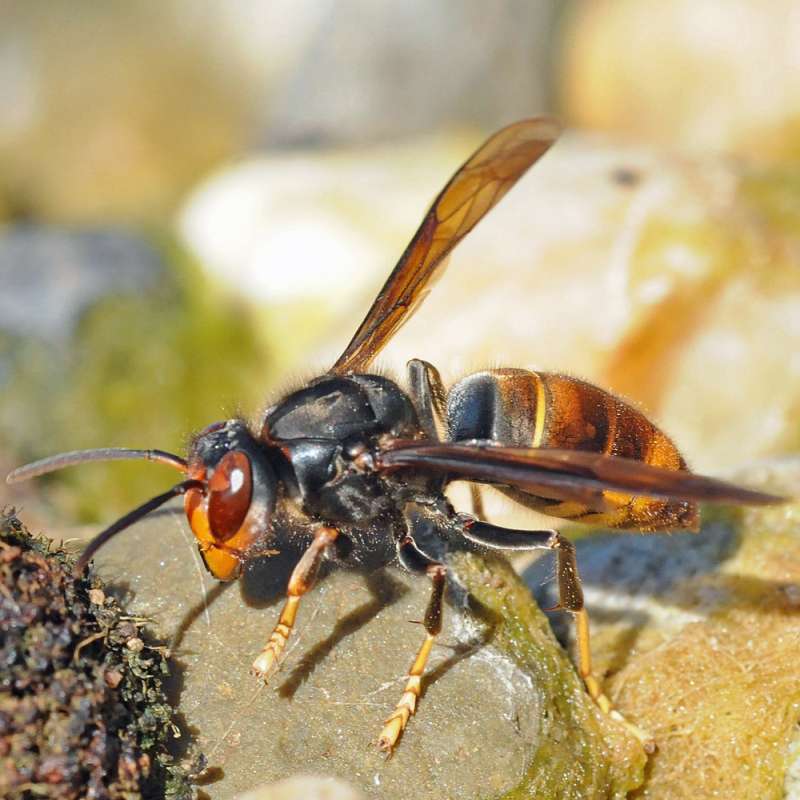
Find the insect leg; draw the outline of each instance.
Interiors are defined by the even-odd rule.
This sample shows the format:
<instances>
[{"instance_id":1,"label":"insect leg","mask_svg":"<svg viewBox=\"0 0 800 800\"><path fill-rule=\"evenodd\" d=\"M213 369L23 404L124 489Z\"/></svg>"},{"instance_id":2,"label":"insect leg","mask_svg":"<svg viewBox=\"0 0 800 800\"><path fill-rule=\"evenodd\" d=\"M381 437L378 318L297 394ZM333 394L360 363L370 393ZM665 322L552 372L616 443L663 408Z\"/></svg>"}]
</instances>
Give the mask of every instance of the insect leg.
<instances>
[{"instance_id":1,"label":"insect leg","mask_svg":"<svg viewBox=\"0 0 800 800\"><path fill-rule=\"evenodd\" d=\"M476 483L470 483L469 486L472 511L473 516L479 520L485 522L486 520L486 514L483 502L483 497L481 493L481 489Z\"/></svg>"},{"instance_id":2,"label":"insect leg","mask_svg":"<svg viewBox=\"0 0 800 800\"><path fill-rule=\"evenodd\" d=\"M446 569L443 564L432 559L422 552L410 536L406 536L398 545L398 556L404 567L414 572L423 572L429 576L432 582L432 593L425 613L424 622L426 636L410 668L403 694L394 711L386 720L378 741L379 748L390 753L406 726L410 717L416 711L416 704L421 692L421 680L435 637L441 632L443 598L446 581Z\"/></svg>"},{"instance_id":3,"label":"insect leg","mask_svg":"<svg viewBox=\"0 0 800 800\"><path fill-rule=\"evenodd\" d=\"M252 665L251 673L266 681L277 667L279 660L294 626L298 607L301 597L313 587L323 558L330 545L336 541L339 533L335 528L323 526L317 530L312 541L293 570L287 588L287 598L275 627L268 642Z\"/></svg>"},{"instance_id":4,"label":"insect leg","mask_svg":"<svg viewBox=\"0 0 800 800\"><path fill-rule=\"evenodd\" d=\"M430 363L420 359L412 359L407 364L409 392L413 400L423 427L428 438L441 441L448 440L447 407L447 391L437 369ZM482 520L486 519L481 490L476 484L470 484L470 495L473 515Z\"/></svg>"},{"instance_id":5,"label":"insect leg","mask_svg":"<svg viewBox=\"0 0 800 800\"><path fill-rule=\"evenodd\" d=\"M420 422L428 438L436 441L446 439L446 391L438 370L430 363L420 359L412 359L407 363L409 391L419 416Z\"/></svg>"},{"instance_id":6,"label":"insect leg","mask_svg":"<svg viewBox=\"0 0 800 800\"><path fill-rule=\"evenodd\" d=\"M534 531L505 529L468 518L464 520L463 534L466 538L491 548L520 550L547 549L555 551L557 562L556 570L559 592L559 603L546 611L563 610L572 613L576 629L578 671L591 698L603 712L620 722L640 741L648 752L652 752L655 746L651 735L626 720L614 708L608 696L604 693L599 679L592 669L589 620L585 607L581 581L577 566L574 544L556 531Z\"/></svg>"}]
</instances>

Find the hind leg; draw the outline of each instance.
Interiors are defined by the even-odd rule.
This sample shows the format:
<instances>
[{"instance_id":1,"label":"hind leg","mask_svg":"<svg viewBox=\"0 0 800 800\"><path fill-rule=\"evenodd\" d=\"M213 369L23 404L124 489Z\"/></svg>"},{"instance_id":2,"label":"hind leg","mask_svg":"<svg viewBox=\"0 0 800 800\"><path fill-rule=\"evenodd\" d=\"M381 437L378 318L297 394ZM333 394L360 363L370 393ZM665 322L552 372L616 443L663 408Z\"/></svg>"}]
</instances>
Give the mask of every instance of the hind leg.
<instances>
[{"instance_id":1,"label":"hind leg","mask_svg":"<svg viewBox=\"0 0 800 800\"><path fill-rule=\"evenodd\" d=\"M641 742L647 752L654 751L654 743L651 735L625 720L619 712L615 710L608 696L604 693L600 679L593 671L590 642L589 616L585 608L581 581L577 566L574 544L556 531L534 531L506 529L466 518L464 522L463 535L468 539L492 548L518 550L545 549L555 552L557 564L556 569L559 592L559 602L555 607L545 610L563 610L572 613L576 628L577 652L577 668L591 698L603 712L620 722Z\"/></svg>"}]
</instances>

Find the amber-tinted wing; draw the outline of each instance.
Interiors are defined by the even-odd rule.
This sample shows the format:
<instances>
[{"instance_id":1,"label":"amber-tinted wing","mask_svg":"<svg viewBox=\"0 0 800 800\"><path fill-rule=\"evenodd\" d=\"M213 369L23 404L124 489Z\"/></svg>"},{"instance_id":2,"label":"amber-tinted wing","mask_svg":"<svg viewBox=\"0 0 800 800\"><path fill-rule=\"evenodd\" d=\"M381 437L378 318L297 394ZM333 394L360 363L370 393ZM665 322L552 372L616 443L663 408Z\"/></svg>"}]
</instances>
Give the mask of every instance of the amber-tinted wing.
<instances>
[{"instance_id":1,"label":"amber-tinted wing","mask_svg":"<svg viewBox=\"0 0 800 800\"><path fill-rule=\"evenodd\" d=\"M536 118L515 123L494 134L458 170L437 198L346 349L330 371L339 374L362 371L382 348L423 299L443 268L443 261L448 254L500 200L529 167L545 153L557 138L559 131L558 125L550 118Z\"/></svg>"},{"instance_id":2,"label":"amber-tinted wing","mask_svg":"<svg viewBox=\"0 0 800 800\"><path fill-rule=\"evenodd\" d=\"M394 441L378 457L378 469L417 468L446 474L453 478L506 485L534 494L566 501L594 502L600 492L608 490L662 499L757 505L782 502L784 498L740 487L724 481L683 471L655 467L636 460L581 451L504 447L478 440L468 443L429 443Z\"/></svg>"}]
</instances>

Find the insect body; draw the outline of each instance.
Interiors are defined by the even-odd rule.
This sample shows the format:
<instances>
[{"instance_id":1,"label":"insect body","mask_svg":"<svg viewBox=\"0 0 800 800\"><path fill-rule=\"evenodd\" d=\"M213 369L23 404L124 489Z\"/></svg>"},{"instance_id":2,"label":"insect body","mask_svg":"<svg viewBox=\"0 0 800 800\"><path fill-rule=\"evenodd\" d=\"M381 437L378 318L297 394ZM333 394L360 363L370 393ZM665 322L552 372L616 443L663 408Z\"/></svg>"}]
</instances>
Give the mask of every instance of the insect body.
<instances>
[{"instance_id":1,"label":"insect body","mask_svg":"<svg viewBox=\"0 0 800 800\"><path fill-rule=\"evenodd\" d=\"M183 495L187 517L208 570L220 580L236 579L249 561L268 550L297 549L299 556L288 582L286 601L273 631L252 670L266 680L277 667L294 626L301 597L312 588L322 560L328 556L350 563L398 564L431 579L431 596L424 616L425 638L411 666L403 695L381 731L378 746L391 752L415 710L427 659L441 626L449 549L465 544L513 550L550 549L556 556L561 608L573 614L577 627L579 670L593 699L605 712L614 713L591 667L588 622L572 543L553 530L505 530L476 515L456 512L443 493L451 480L495 485L516 501L554 516L633 530L697 529L697 502L770 503L780 499L691 473L673 443L638 411L598 387L561 375L500 368L470 375L447 390L432 364L410 360L405 390L393 380L367 372L370 362L423 298L450 251L554 142L558 131L553 121L542 118L519 122L496 133L460 168L438 197L346 349L330 371L273 405L255 427L237 419L211 425L195 437L186 459L162 451L107 449L67 453L19 468L7 478L12 482L90 460L141 458L168 464L185 474L185 480L116 521L90 543L77 564L82 571L102 544L172 497Z\"/></svg>"}]
</instances>

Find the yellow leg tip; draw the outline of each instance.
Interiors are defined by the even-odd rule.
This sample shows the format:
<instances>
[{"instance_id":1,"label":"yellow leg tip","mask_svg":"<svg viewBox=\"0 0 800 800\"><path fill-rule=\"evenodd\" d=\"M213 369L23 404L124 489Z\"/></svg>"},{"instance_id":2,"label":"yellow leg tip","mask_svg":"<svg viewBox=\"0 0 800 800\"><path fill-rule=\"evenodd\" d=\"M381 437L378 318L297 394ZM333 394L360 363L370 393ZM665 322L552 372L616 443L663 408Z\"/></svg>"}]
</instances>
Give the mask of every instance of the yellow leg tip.
<instances>
[{"instance_id":1,"label":"yellow leg tip","mask_svg":"<svg viewBox=\"0 0 800 800\"><path fill-rule=\"evenodd\" d=\"M590 696L602 713L624 726L628 732L640 742L646 753L651 754L657 749L654 737L646 731L627 720L620 712L615 709L607 695L602 690L599 682L594 675L589 674L584 677L586 687Z\"/></svg>"},{"instance_id":2,"label":"yellow leg tip","mask_svg":"<svg viewBox=\"0 0 800 800\"><path fill-rule=\"evenodd\" d=\"M621 717L618 712L614 712L613 706L608 698L605 694L602 694L594 698L597 705L604 714L613 716L615 714Z\"/></svg>"},{"instance_id":3,"label":"yellow leg tip","mask_svg":"<svg viewBox=\"0 0 800 800\"><path fill-rule=\"evenodd\" d=\"M279 664L279 658L283 648L276 643L270 642L254 661L250 670L251 674L267 683L272 674L277 671Z\"/></svg>"},{"instance_id":4,"label":"yellow leg tip","mask_svg":"<svg viewBox=\"0 0 800 800\"><path fill-rule=\"evenodd\" d=\"M403 709L398 709L387 719L378 741L378 748L384 752L391 753L405 727L408 717L408 713Z\"/></svg>"},{"instance_id":5,"label":"yellow leg tip","mask_svg":"<svg viewBox=\"0 0 800 800\"><path fill-rule=\"evenodd\" d=\"M656 742L653 736L648 732L630 722L617 710L611 709L607 714L612 719L624 726L630 734L636 738L641 744L646 753L649 755L655 752L657 748Z\"/></svg>"},{"instance_id":6,"label":"yellow leg tip","mask_svg":"<svg viewBox=\"0 0 800 800\"><path fill-rule=\"evenodd\" d=\"M276 661L271 654L262 653L256 658L251 667L250 674L266 683L269 679L276 668Z\"/></svg>"},{"instance_id":7,"label":"yellow leg tip","mask_svg":"<svg viewBox=\"0 0 800 800\"><path fill-rule=\"evenodd\" d=\"M291 628L281 623L280 622L272 634L269 641L252 665L250 673L267 682L272 673L276 671L279 665L280 658L284 650L291 632Z\"/></svg>"}]
</instances>

